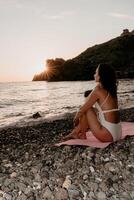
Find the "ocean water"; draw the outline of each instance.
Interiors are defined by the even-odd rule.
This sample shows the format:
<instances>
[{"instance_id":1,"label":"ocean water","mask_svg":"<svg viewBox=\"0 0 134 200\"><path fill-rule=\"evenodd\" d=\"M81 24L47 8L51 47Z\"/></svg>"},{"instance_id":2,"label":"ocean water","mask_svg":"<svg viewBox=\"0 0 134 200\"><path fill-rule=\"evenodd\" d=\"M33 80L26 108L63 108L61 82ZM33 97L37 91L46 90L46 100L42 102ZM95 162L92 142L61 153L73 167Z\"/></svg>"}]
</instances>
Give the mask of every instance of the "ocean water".
<instances>
[{"instance_id":1,"label":"ocean water","mask_svg":"<svg viewBox=\"0 0 134 200\"><path fill-rule=\"evenodd\" d=\"M68 114L76 111L84 101L84 92L87 90L93 89L95 85L95 81L76 81L72 82L22 82L4 83L0 83L0 128L14 124L24 125L30 122L44 121L45 120L56 119L64 116ZM126 107L125 108L133 106L134 94L134 80L120 80L118 89L119 103L120 108ZM40 113L42 117L37 119L32 119L32 115L37 112L41 112Z\"/></svg>"}]
</instances>

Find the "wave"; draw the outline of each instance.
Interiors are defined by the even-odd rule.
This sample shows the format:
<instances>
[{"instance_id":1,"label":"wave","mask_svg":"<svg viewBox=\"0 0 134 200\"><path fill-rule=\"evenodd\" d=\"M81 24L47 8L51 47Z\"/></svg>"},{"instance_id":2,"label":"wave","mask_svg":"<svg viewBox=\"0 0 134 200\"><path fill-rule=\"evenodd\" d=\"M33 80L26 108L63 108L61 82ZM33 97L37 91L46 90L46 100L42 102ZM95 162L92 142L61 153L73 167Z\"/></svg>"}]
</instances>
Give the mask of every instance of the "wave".
<instances>
[{"instance_id":1,"label":"wave","mask_svg":"<svg viewBox=\"0 0 134 200\"><path fill-rule=\"evenodd\" d=\"M127 91L119 92L119 94L123 94L130 93L134 93L134 90L129 90L131 91Z\"/></svg>"},{"instance_id":2,"label":"wave","mask_svg":"<svg viewBox=\"0 0 134 200\"><path fill-rule=\"evenodd\" d=\"M47 89L43 88L45 89L30 89L27 91L45 91Z\"/></svg>"},{"instance_id":3,"label":"wave","mask_svg":"<svg viewBox=\"0 0 134 200\"><path fill-rule=\"evenodd\" d=\"M4 116L4 118L17 117L21 116L25 116L25 114L23 113L11 113L9 114Z\"/></svg>"}]
</instances>

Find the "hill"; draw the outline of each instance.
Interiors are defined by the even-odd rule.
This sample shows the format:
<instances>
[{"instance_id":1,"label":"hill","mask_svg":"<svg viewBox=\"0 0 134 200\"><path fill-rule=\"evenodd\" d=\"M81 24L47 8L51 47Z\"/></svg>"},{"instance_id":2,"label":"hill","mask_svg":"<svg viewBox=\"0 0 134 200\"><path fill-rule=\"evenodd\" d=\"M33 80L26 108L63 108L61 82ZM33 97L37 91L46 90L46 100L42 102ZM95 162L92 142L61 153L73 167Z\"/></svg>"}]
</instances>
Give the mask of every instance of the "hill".
<instances>
[{"instance_id":1,"label":"hill","mask_svg":"<svg viewBox=\"0 0 134 200\"><path fill-rule=\"evenodd\" d=\"M39 81L43 80L52 81L68 81L85 80L89 80L93 79L93 75L96 68L99 63L107 63L113 66L115 69L117 73L118 78L134 78L134 35L133 33L131 34L124 34L109 41L89 48L76 57L65 61L64 59L60 58L53 59L49 59L46 61L47 71L45 71L40 74L34 76L33 81Z\"/></svg>"}]
</instances>

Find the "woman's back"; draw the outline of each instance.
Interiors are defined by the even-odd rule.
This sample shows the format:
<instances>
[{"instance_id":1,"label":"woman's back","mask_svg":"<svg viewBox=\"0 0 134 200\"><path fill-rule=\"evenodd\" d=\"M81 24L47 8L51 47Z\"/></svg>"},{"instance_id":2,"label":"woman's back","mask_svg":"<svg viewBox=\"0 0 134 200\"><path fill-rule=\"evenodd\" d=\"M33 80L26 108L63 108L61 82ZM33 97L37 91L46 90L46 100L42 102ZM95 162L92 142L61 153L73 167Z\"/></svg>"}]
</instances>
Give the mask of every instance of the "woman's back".
<instances>
[{"instance_id":1,"label":"woman's back","mask_svg":"<svg viewBox=\"0 0 134 200\"><path fill-rule=\"evenodd\" d=\"M119 112L118 107L118 103L117 98L111 97L113 96L104 89L100 87L99 88L99 93L98 91L99 96L98 101L97 101L103 113L106 120L107 121L113 123L118 123L120 120Z\"/></svg>"}]
</instances>

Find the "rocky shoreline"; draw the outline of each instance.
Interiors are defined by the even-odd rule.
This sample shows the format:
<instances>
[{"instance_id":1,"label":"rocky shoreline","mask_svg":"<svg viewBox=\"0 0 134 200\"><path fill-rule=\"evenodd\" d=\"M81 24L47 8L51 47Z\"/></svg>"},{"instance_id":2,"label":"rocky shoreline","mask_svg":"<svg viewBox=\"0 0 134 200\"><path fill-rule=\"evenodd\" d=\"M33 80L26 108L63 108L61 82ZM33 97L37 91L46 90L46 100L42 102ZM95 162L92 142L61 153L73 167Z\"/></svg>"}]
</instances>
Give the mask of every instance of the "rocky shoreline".
<instances>
[{"instance_id":1,"label":"rocky shoreline","mask_svg":"<svg viewBox=\"0 0 134 200\"><path fill-rule=\"evenodd\" d=\"M72 120L73 116L63 119L52 121L36 125L24 127L11 127L0 129L0 147L1 145L0 154L0 200L64 200L118 200L130 200L134 199L134 137L126 137L125 139L110 145L104 149L100 149L88 147L74 146L68 146L56 147L52 145L60 140L62 136L68 133L73 128ZM121 117L122 121L130 121L134 122L134 108L121 110Z\"/></svg>"}]
</instances>

